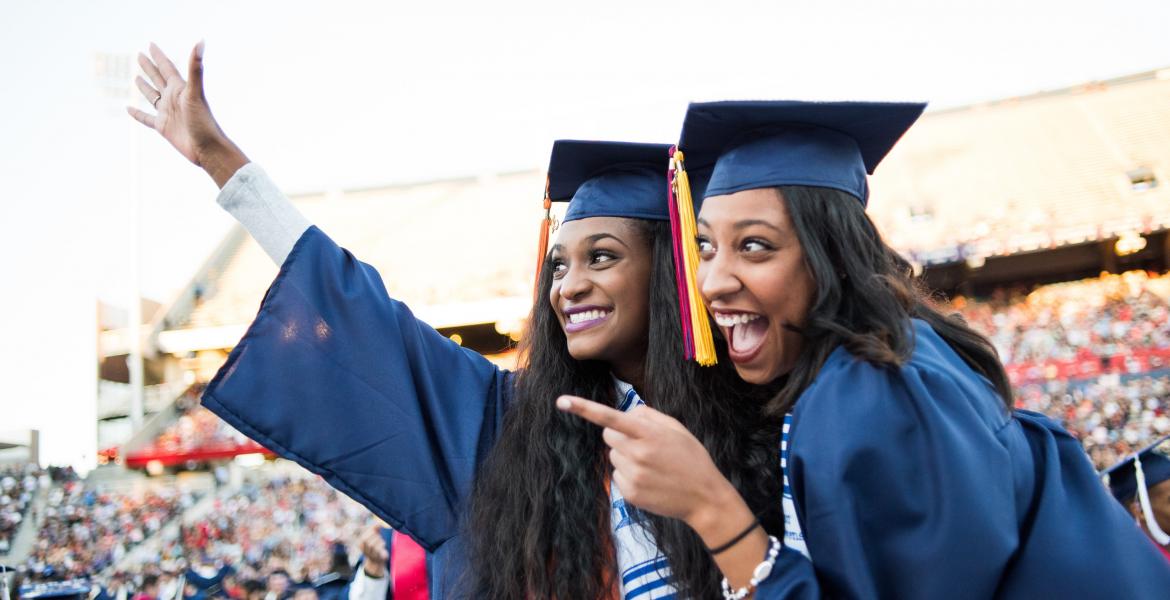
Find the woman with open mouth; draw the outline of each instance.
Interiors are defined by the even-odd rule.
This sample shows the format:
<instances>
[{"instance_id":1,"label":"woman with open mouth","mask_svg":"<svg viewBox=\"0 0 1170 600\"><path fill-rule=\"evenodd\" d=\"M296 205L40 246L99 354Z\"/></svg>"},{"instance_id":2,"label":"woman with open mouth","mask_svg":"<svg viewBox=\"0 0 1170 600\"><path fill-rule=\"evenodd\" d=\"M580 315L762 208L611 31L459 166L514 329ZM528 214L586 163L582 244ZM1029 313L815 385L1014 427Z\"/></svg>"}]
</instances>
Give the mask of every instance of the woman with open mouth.
<instances>
[{"instance_id":1,"label":"woman with open mouth","mask_svg":"<svg viewBox=\"0 0 1170 600\"><path fill-rule=\"evenodd\" d=\"M556 395L566 392L598 400L623 411L635 411L646 400L661 418L695 433L710 452L709 459L775 527L781 512L766 510L779 487L778 460L766 435L769 421L760 417L763 395L739 381L728 365L707 369L686 360L674 260L678 247L670 225L667 186L668 145L558 141L550 162L548 201L571 201L548 255L541 253L537 298L522 343L522 369L510 373L440 335L388 294L377 272L345 251L303 217L255 164L219 129L203 94L202 44L191 53L187 82L157 46L138 59L147 77L137 84L157 113L129 109L132 116L161 135L222 188L218 200L282 267L250 328L204 393L203 405L264 446L310 469L427 548L431 598L458 597L557 599L707 597L718 594L720 575L697 534L682 522L637 511L622 498L624 482L611 474L611 461L598 428L556 410Z\"/></svg>"},{"instance_id":2,"label":"woman with open mouth","mask_svg":"<svg viewBox=\"0 0 1170 600\"><path fill-rule=\"evenodd\" d=\"M990 343L959 320L939 313L916 286L909 264L884 242L863 209L868 198L867 177L926 106L908 103L719 102L690 106L679 147L688 153L691 170L713 168L698 218L699 288L738 373L746 382L777 387L767 411L785 420L778 444L784 479L783 494L775 499L785 516L782 530L760 525L751 506L712 473L702 447L685 431L576 398L559 398L561 407L606 427L605 438L611 447L627 499L649 511L684 519L716 553L725 598L1164 598L1170 589L1170 567L1124 511L1107 494L1079 443L1056 423L1038 414L1014 409L1009 381Z\"/></svg>"}]
</instances>

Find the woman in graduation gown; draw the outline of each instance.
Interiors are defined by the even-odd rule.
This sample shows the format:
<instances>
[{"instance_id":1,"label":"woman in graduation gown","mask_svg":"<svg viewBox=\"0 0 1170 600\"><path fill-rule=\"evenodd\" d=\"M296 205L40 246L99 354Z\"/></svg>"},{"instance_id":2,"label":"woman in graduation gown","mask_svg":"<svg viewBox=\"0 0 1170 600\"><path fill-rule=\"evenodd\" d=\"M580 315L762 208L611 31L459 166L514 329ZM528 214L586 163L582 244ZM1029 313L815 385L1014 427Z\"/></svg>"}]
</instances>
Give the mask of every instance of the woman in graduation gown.
<instances>
[{"instance_id":1,"label":"woman in graduation gown","mask_svg":"<svg viewBox=\"0 0 1170 600\"><path fill-rule=\"evenodd\" d=\"M432 598L460 597L592 599L619 594L624 598L707 597L717 592L720 577L695 532L676 520L643 514L625 505L618 482L611 482L604 444L597 428L556 410L553 400L566 390L628 411L647 401L686 424L707 444L720 467L763 510L780 484L768 438L749 435L767 422L758 418L760 405L730 369L703 369L684 360L666 191L667 145L558 141L550 163L549 199L571 200L554 246L542 262L535 306L522 344L523 370L509 373L440 335L388 294L379 275L305 220L267 177L218 128L202 92L202 45L191 54L187 83L157 47L139 61L150 82L140 77L137 84L157 114L130 109L131 115L159 133L221 186L219 203L237 218L281 267L249 329L203 395L203 404L236 428L272 450L305 466L426 547Z\"/></svg>"},{"instance_id":2,"label":"woman in graduation gown","mask_svg":"<svg viewBox=\"0 0 1170 600\"><path fill-rule=\"evenodd\" d=\"M1153 545L1105 492L1078 441L1043 415L1014 409L1009 383L990 343L955 317L941 315L915 286L908 263L884 243L864 211L868 193L866 177L923 110L923 104L764 102L723 102L691 105L680 142L693 170L713 167L698 220L699 286L739 373L748 382L780 386L768 409L785 420L779 445L784 476L784 531L756 526L751 508L710 468L702 447L681 430L663 425L651 410L626 415L581 399L561 398L561 406L606 427L605 437L617 455L614 476L631 502L645 509L686 520L710 546L725 545L715 557L725 576L725 597L786 598L1170 598L1170 570Z\"/></svg>"}]
</instances>

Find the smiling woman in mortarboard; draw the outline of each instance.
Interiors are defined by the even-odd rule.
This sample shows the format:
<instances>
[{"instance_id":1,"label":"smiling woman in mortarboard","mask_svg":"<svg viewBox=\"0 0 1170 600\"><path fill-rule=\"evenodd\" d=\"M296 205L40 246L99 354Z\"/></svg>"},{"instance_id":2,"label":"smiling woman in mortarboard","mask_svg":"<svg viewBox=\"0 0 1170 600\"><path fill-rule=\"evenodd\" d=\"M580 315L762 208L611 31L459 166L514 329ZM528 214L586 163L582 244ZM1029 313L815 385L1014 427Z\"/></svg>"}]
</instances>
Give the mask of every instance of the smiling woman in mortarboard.
<instances>
[{"instance_id":1,"label":"smiling woman in mortarboard","mask_svg":"<svg viewBox=\"0 0 1170 600\"><path fill-rule=\"evenodd\" d=\"M695 490L713 485L699 458L704 451L685 431L631 417L582 399L560 398L562 407L607 427L606 440L625 459L614 462L628 499L647 510L666 515L710 515L688 520L709 545L732 540L715 559L725 575L725 598L789 598L1165 598L1170 592L1170 567L1099 482L1080 444L1057 424L1039 414L1014 409L1008 379L990 343L960 321L938 313L913 282L910 265L883 241L864 211L868 195L867 176L924 109L922 103L717 102L691 105L679 141L692 169L712 169L696 228L700 255L698 285L740 375L750 383L779 387L767 409L785 423L777 444L783 468L783 529L762 528L728 484L722 494Z\"/></svg>"},{"instance_id":2,"label":"smiling woman in mortarboard","mask_svg":"<svg viewBox=\"0 0 1170 600\"><path fill-rule=\"evenodd\" d=\"M157 47L139 61L150 81L139 78L139 87L158 112L154 116L131 108L131 116L157 131L222 187L219 199L281 267L251 327L204 394L203 404L253 439L317 473L427 548L432 597L470 594L476 597L586 599L619 596L634 599L717 595L720 575L696 533L681 521L642 513L625 503L599 428L555 410L556 395L569 392L694 431L706 446L707 473L724 474L777 527L781 512L767 509L779 486L778 463L759 412L764 396L739 381L730 369L699 367L716 359L698 295L681 289L674 264L697 265L697 253L677 241L694 226L689 194L669 203L667 145L562 141L555 144L549 168L548 201L571 200L551 251L542 254L537 298L522 346L525 368L511 374L437 333L388 295L378 274L313 227L219 129L202 94L202 48L197 46L190 59L189 84Z\"/></svg>"}]
</instances>

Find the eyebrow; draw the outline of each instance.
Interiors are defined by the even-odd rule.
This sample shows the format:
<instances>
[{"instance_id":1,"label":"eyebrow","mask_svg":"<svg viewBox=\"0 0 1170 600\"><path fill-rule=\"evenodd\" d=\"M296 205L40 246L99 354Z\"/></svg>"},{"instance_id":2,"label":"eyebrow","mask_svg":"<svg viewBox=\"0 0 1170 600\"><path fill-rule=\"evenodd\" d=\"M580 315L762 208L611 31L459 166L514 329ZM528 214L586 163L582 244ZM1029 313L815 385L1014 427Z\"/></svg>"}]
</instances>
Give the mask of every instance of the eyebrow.
<instances>
[{"instance_id":1,"label":"eyebrow","mask_svg":"<svg viewBox=\"0 0 1170 600\"><path fill-rule=\"evenodd\" d=\"M599 233L587 237L586 241L592 244L602 239L612 239L628 249L630 248L625 242L613 234L605 233ZM557 243L549 248L549 254L559 251L564 251L565 249L563 244Z\"/></svg>"},{"instance_id":2,"label":"eyebrow","mask_svg":"<svg viewBox=\"0 0 1170 600\"><path fill-rule=\"evenodd\" d=\"M628 249L630 247L624 241L614 235L607 233L600 233L589 236L587 239L587 242L594 243L602 239L608 238L612 239Z\"/></svg>"},{"instance_id":3,"label":"eyebrow","mask_svg":"<svg viewBox=\"0 0 1170 600\"><path fill-rule=\"evenodd\" d=\"M733 224L733 228L738 230L757 225L767 227L783 235L784 231L775 225L764 220L758 219L744 219ZM699 217L696 222L712 229L712 227L709 222Z\"/></svg>"}]
</instances>

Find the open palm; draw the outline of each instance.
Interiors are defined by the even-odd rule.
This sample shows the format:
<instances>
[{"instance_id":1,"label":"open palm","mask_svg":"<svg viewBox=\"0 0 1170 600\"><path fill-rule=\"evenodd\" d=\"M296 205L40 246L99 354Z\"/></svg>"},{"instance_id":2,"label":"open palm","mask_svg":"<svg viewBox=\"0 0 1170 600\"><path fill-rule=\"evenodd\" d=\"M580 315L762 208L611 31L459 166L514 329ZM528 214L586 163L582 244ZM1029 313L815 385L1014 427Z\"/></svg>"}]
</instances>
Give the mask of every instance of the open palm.
<instances>
[{"instance_id":1,"label":"open palm","mask_svg":"<svg viewBox=\"0 0 1170 600\"><path fill-rule=\"evenodd\" d=\"M155 130L186 158L196 165L204 166L204 154L207 149L224 142L226 138L213 117L204 94L203 83L203 43L199 42L191 52L188 70L188 80L184 79L170 59L154 44L149 45L150 58L140 52L138 61L149 82L141 76L136 77L136 85L148 102L154 106L156 115L133 107L126 107L129 114L142 124Z\"/></svg>"}]
</instances>

